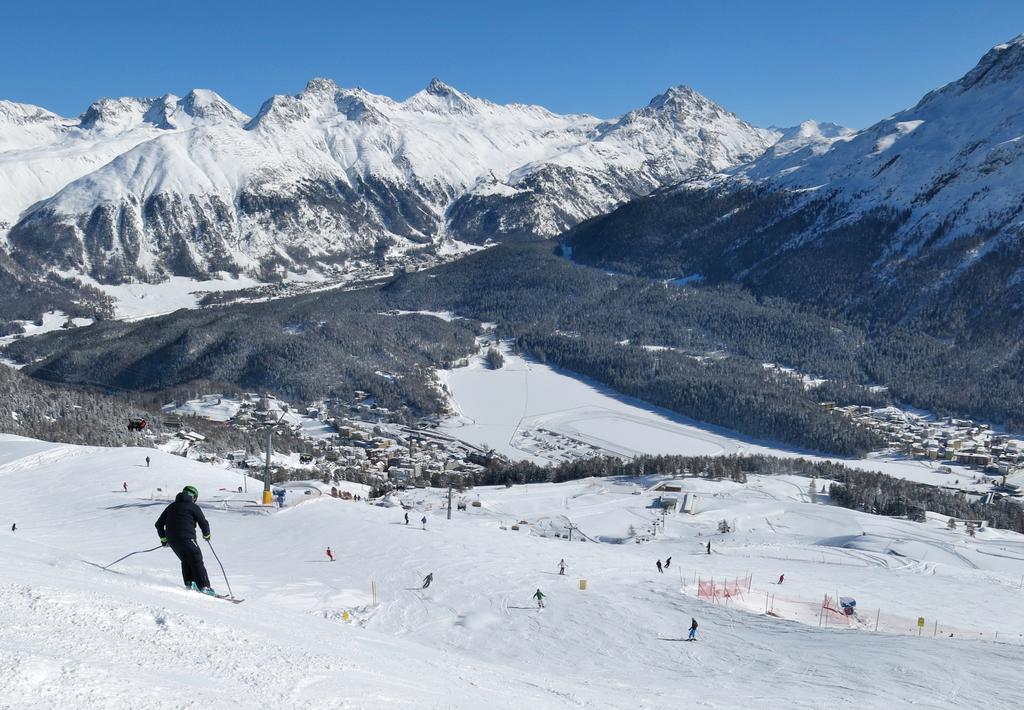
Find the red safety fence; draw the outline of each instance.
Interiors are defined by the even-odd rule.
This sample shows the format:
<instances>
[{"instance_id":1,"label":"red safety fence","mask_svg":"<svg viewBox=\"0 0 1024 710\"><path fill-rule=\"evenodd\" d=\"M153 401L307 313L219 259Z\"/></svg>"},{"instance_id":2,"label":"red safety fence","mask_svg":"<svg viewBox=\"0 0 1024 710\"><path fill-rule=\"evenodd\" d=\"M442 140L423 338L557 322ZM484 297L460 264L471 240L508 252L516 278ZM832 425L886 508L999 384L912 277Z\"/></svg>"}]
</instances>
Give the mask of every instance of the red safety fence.
<instances>
[{"instance_id":1,"label":"red safety fence","mask_svg":"<svg viewBox=\"0 0 1024 710\"><path fill-rule=\"evenodd\" d=\"M723 602L727 603L729 599L740 597L746 592L750 591L753 577L749 574L743 578L717 580L713 578L708 580L698 579L697 585L698 589L698 597L710 600L715 603Z\"/></svg>"},{"instance_id":2,"label":"red safety fence","mask_svg":"<svg viewBox=\"0 0 1024 710\"><path fill-rule=\"evenodd\" d=\"M841 620L845 623L849 623L848 615L841 607L837 600L832 598L829 594L825 594L822 603L822 614Z\"/></svg>"}]
</instances>

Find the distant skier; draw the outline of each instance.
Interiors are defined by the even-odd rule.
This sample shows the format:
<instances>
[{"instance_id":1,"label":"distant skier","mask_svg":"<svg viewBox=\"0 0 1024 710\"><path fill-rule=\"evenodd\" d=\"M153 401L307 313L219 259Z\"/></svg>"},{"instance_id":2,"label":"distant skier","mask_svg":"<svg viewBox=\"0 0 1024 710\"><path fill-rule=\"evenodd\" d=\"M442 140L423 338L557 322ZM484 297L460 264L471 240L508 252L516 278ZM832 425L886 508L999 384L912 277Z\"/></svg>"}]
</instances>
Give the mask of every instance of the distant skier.
<instances>
[{"instance_id":1,"label":"distant skier","mask_svg":"<svg viewBox=\"0 0 1024 710\"><path fill-rule=\"evenodd\" d=\"M409 523L409 515L406 511L404 515L405 525L408 525Z\"/></svg>"},{"instance_id":2,"label":"distant skier","mask_svg":"<svg viewBox=\"0 0 1024 710\"><path fill-rule=\"evenodd\" d=\"M561 559L558 565L559 569L559 575L563 575L564 576L567 565L564 559L565 558Z\"/></svg>"},{"instance_id":3,"label":"distant skier","mask_svg":"<svg viewBox=\"0 0 1024 710\"><path fill-rule=\"evenodd\" d=\"M433 577L433 573L428 573L424 579L422 586L423 590L427 588L431 585Z\"/></svg>"},{"instance_id":4,"label":"distant skier","mask_svg":"<svg viewBox=\"0 0 1024 710\"><path fill-rule=\"evenodd\" d=\"M709 540L707 544L707 554L710 555L711 553L711 541Z\"/></svg>"},{"instance_id":5,"label":"distant skier","mask_svg":"<svg viewBox=\"0 0 1024 710\"><path fill-rule=\"evenodd\" d=\"M146 456L145 460L147 468L150 467L150 457L148 456Z\"/></svg>"},{"instance_id":6,"label":"distant skier","mask_svg":"<svg viewBox=\"0 0 1024 710\"><path fill-rule=\"evenodd\" d=\"M11 531L14 532L16 532L16 523L12 523Z\"/></svg>"},{"instance_id":7,"label":"distant skier","mask_svg":"<svg viewBox=\"0 0 1024 710\"><path fill-rule=\"evenodd\" d=\"M335 559L332 551L330 547L327 547L326 551L326 555L332 563Z\"/></svg>"},{"instance_id":8,"label":"distant skier","mask_svg":"<svg viewBox=\"0 0 1024 710\"><path fill-rule=\"evenodd\" d=\"M669 557L668 557L665 562L664 564L664 568L667 569L670 567L671 559L673 558Z\"/></svg>"},{"instance_id":9,"label":"distant skier","mask_svg":"<svg viewBox=\"0 0 1024 710\"><path fill-rule=\"evenodd\" d=\"M545 608L544 599L546 595L538 588L532 597L537 600L538 608Z\"/></svg>"},{"instance_id":10,"label":"distant skier","mask_svg":"<svg viewBox=\"0 0 1024 710\"><path fill-rule=\"evenodd\" d=\"M778 585L782 585L784 581L784 574L780 574L780 575L779 579L777 583Z\"/></svg>"},{"instance_id":11,"label":"distant skier","mask_svg":"<svg viewBox=\"0 0 1024 710\"><path fill-rule=\"evenodd\" d=\"M695 619L696 618L691 618L691 625L689 630L688 641L695 641L696 631L697 633L698 624Z\"/></svg>"},{"instance_id":12,"label":"distant skier","mask_svg":"<svg viewBox=\"0 0 1024 710\"><path fill-rule=\"evenodd\" d=\"M211 537L210 527L203 513L195 501L198 499L198 490L189 484L176 497L174 502L167 506L155 524L162 545L170 546L181 562L183 580L186 587L198 590L206 594L214 595L203 560L202 552L196 541L195 526L199 526L205 540L209 541Z\"/></svg>"},{"instance_id":13,"label":"distant skier","mask_svg":"<svg viewBox=\"0 0 1024 710\"><path fill-rule=\"evenodd\" d=\"M422 529L425 530L427 521L427 519L425 515L421 518Z\"/></svg>"},{"instance_id":14,"label":"distant skier","mask_svg":"<svg viewBox=\"0 0 1024 710\"><path fill-rule=\"evenodd\" d=\"M123 490L126 494L128 491L128 489L127 482L123 482Z\"/></svg>"},{"instance_id":15,"label":"distant skier","mask_svg":"<svg viewBox=\"0 0 1024 710\"><path fill-rule=\"evenodd\" d=\"M663 573L663 567L662 563L659 559L656 563L657 568L659 572L659 573Z\"/></svg>"}]
</instances>

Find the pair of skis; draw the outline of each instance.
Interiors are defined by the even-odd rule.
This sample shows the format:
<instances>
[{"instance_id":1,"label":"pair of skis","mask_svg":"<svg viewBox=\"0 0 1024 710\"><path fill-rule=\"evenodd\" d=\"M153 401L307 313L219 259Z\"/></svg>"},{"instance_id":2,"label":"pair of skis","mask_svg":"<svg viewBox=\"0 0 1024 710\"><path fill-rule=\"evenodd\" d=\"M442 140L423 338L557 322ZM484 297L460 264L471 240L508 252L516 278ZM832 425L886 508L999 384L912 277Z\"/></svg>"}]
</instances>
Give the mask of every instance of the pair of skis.
<instances>
[{"instance_id":1,"label":"pair of skis","mask_svg":"<svg viewBox=\"0 0 1024 710\"><path fill-rule=\"evenodd\" d=\"M235 604L239 604L245 601L245 599L237 598L229 594L205 594L202 596L205 596L230 602ZM100 565L89 561L83 560L84 563L93 566L110 573L124 576L124 573L116 570L109 569L109 566Z\"/></svg>"}]
</instances>

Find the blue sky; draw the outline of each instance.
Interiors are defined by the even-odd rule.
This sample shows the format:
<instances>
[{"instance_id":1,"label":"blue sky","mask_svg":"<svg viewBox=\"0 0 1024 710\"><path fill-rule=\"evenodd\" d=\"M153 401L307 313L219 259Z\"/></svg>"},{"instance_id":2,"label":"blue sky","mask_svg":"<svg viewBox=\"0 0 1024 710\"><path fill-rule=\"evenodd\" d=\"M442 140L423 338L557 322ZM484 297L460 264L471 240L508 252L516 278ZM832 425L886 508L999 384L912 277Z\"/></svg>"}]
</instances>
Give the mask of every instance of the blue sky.
<instances>
[{"instance_id":1,"label":"blue sky","mask_svg":"<svg viewBox=\"0 0 1024 710\"><path fill-rule=\"evenodd\" d=\"M809 117L862 127L915 102L925 92L964 74L989 47L1024 32L1024 2L974 2L947 0L838 3L808 2L580 2L406 1L258 2L175 0L169 3L37 0L5 3L3 40L0 44L0 98L38 104L66 115L75 115L100 96L182 94L195 87L211 88L250 114L271 94L299 92L309 77L322 76L401 99L415 92L436 76L465 91L497 101L538 103L560 112L585 112L608 118L643 104L670 85L687 84L757 125L791 125Z\"/></svg>"}]
</instances>

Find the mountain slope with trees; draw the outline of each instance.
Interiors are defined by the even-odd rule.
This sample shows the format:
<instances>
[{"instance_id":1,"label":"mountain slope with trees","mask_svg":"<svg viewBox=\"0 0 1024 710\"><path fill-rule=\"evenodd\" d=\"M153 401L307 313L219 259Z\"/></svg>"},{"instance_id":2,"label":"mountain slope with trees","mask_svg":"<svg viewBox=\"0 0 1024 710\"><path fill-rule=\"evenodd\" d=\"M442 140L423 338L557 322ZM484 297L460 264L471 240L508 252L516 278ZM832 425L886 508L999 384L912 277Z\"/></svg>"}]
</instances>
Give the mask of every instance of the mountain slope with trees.
<instances>
[{"instance_id":1,"label":"mountain slope with trees","mask_svg":"<svg viewBox=\"0 0 1024 710\"><path fill-rule=\"evenodd\" d=\"M907 325L945 339L986 342L1007 353L1021 335L1024 263L1020 195L1024 190L1024 157L1019 136L1024 135L1024 39L1023 35L988 52L967 75L924 96L918 104L855 134L834 136L823 151L820 143L789 151L774 148L755 161L710 180L695 180L635 201L575 228L565 236L575 259L593 265L656 278L700 277L706 283L739 282L760 296L779 296L812 306L819 312L874 324Z\"/></svg>"}]
</instances>

